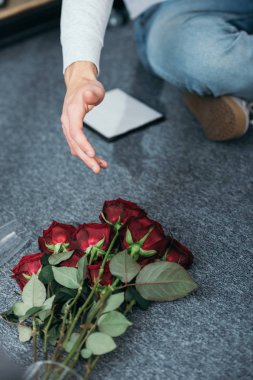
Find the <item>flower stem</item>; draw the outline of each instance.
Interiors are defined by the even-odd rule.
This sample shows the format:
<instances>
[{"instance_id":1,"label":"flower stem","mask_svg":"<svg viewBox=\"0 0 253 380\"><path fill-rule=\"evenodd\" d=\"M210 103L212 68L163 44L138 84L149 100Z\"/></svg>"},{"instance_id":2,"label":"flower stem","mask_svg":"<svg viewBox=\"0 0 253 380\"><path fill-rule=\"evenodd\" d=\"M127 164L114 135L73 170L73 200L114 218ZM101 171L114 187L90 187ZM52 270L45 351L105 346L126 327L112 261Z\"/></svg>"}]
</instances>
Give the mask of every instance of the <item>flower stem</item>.
<instances>
[{"instance_id":1,"label":"flower stem","mask_svg":"<svg viewBox=\"0 0 253 380\"><path fill-rule=\"evenodd\" d=\"M63 363L66 366L75 354L75 358L74 358L75 362L76 362L79 356L80 351L82 347L90 333L89 331L87 335L86 334L87 330L87 326L89 326L97 314L104 305L107 298L112 294L115 289L115 288L120 280L118 279L117 278L111 286L110 290L99 299L94 308L90 313L86 321L85 326L78 339L66 357ZM96 326L96 325L95 323L92 328L93 330ZM92 290L96 290L96 286ZM99 280L99 276L97 280L98 282Z\"/></svg>"},{"instance_id":2,"label":"flower stem","mask_svg":"<svg viewBox=\"0 0 253 380\"><path fill-rule=\"evenodd\" d=\"M33 338L33 362L35 363L37 360L37 329L35 317L33 316L32 322L33 328L32 334Z\"/></svg>"},{"instance_id":3,"label":"flower stem","mask_svg":"<svg viewBox=\"0 0 253 380\"><path fill-rule=\"evenodd\" d=\"M48 336L48 332L50 328L53 318L54 314L54 307L51 312L50 317L46 326L45 325L44 334L43 350L44 354L44 360L47 360L48 356L47 347Z\"/></svg>"},{"instance_id":4,"label":"flower stem","mask_svg":"<svg viewBox=\"0 0 253 380\"><path fill-rule=\"evenodd\" d=\"M68 342L69 339L77 323L79 318L85 310L93 296L96 290L97 284L95 284L86 300L82 306L80 306L75 317L74 318L67 332L66 337L64 340L64 341L63 345Z\"/></svg>"},{"instance_id":5,"label":"flower stem","mask_svg":"<svg viewBox=\"0 0 253 380\"><path fill-rule=\"evenodd\" d=\"M98 356L96 356L90 363L87 367L87 369L84 375L83 380L87 380L88 379L90 375L92 370L95 366L100 357Z\"/></svg>"},{"instance_id":6,"label":"flower stem","mask_svg":"<svg viewBox=\"0 0 253 380\"><path fill-rule=\"evenodd\" d=\"M88 364L87 369L84 375L83 380L88 380L89 377L93 368L94 368L96 364L100 358L100 356L97 356ZM133 299L129 304L128 303L124 312L125 315L132 310L132 308L136 303L135 299L134 301Z\"/></svg>"},{"instance_id":7,"label":"flower stem","mask_svg":"<svg viewBox=\"0 0 253 380\"><path fill-rule=\"evenodd\" d=\"M83 282L78 289L76 296L74 298L71 303L66 305L65 307L65 311L63 317L63 319L60 330L59 340L57 344L57 346L53 355L52 360L56 360L59 353L62 347L63 346L64 346L66 340L64 338L65 328L67 319L69 312L71 309L76 303L80 296L82 292ZM73 331L71 331L70 336L72 332Z\"/></svg>"}]
</instances>

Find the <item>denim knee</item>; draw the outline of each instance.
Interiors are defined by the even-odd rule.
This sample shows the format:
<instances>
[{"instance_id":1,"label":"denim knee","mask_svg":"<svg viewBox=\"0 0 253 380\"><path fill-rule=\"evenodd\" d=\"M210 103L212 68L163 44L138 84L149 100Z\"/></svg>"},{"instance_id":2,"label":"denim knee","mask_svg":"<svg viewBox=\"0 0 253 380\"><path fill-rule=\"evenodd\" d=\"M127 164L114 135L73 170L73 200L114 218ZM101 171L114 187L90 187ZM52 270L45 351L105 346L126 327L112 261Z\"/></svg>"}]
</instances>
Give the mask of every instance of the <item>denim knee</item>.
<instances>
[{"instance_id":1,"label":"denim knee","mask_svg":"<svg viewBox=\"0 0 253 380\"><path fill-rule=\"evenodd\" d=\"M154 24L150 31L147 42L147 57L150 65L155 73L176 86L182 89L201 95L221 96L226 94L251 96L253 81L253 74L252 70L247 74L243 68L245 66L243 54L239 55L241 49L237 49L237 53L233 55L233 50L239 39L245 39L247 33L243 32L238 32L234 26L227 24L222 19L205 15L203 16L191 16L181 15L166 23L166 19L159 23L159 20ZM245 42L242 40L242 47Z\"/></svg>"}]
</instances>

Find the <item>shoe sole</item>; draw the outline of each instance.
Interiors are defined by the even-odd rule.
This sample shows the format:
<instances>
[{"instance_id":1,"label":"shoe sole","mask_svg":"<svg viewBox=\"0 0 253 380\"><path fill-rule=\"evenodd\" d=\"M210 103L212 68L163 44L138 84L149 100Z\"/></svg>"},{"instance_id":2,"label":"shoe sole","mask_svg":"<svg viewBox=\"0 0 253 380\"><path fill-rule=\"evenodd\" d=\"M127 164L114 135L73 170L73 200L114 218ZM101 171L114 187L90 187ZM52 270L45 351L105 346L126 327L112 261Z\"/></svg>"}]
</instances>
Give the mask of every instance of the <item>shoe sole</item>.
<instances>
[{"instance_id":1,"label":"shoe sole","mask_svg":"<svg viewBox=\"0 0 253 380\"><path fill-rule=\"evenodd\" d=\"M215 98L213 97L203 97L189 93L184 93L183 98L186 105L198 121L208 139L215 141L223 141L240 138L248 130L246 114L238 103L230 96L224 96Z\"/></svg>"}]
</instances>

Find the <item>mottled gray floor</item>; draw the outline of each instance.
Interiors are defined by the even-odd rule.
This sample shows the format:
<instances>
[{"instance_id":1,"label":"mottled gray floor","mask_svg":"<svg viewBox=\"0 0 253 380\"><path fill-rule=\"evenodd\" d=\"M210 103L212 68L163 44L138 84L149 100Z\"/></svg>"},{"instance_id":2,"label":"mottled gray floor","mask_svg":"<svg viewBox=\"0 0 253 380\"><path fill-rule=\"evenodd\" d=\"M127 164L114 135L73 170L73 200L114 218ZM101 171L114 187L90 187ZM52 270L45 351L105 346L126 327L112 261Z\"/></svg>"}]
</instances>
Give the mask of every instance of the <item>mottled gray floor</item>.
<instances>
[{"instance_id":1,"label":"mottled gray floor","mask_svg":"<svg viewBox=\"0 0 253 380\"><path fill-rule=\"evenodd\" d=\"M191 271L200 288L192 295L182 300L164 304L154 304L146 313L136 309L130 319L135 323L125 336L117 340L118 350L102 358L92 379L97 380L135 379L146 380L252 380L253 365L252 346L252 247L252 197L253 130L239 141L227 143L215 143L207 141L190 114L186 111L176 90L144 71L138 62L130 26L108 32L102 59L102 81L107 89L119 87L165 113L166 121L128 136L114 143L107 143L91 131L87 132L98 153L109 161L110 169L99 176L95 176L80 162L70 156L62 134L59 120L64 90L58 30L52 31L1 51L0 74L1 193L0 197L1 223L15 216L23 228L22 235L31 239L31 244L24 252L37 252L35 237L54 219L61 221L96 221L104 200L120 196L138 202L149 212L151 217L158 219L195 253L195 261ZM23 365L29 363L30 346L18 344L15 328L0 322L0 343L13 360ZM0 309L6 309L17 297L17 288L9 277L9 269L18 260L18 256L1 270Z\"/></svg>"}]
</instances>

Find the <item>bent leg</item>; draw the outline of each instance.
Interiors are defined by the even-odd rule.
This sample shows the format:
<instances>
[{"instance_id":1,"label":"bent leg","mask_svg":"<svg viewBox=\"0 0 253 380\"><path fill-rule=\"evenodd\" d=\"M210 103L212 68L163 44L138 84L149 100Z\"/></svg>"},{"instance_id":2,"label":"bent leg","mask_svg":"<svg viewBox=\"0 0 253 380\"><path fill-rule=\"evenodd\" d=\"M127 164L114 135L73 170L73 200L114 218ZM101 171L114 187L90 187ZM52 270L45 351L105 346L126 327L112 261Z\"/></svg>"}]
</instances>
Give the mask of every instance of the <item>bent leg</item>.
<instances>
[{"instance_id":1,"label":"bent leg","mask_svg":"<svg viewBox=\"0 0 253 380\"><path fill-rule=\"evenodd\" d=\"M199 95L211 95L215 97L226 95L231 95L253 101L253 36L248 31L240 29L236 24L237 15L220 12L185 12L173 14L168 6L164 12L158 12L152 23L147 35L146 48L147 59L153 71L159 76L180 88ZM243 17L239 17L241 21L243 26ZM247 18L251 16L243 14Z\"/></svg>"}]
</instances>

